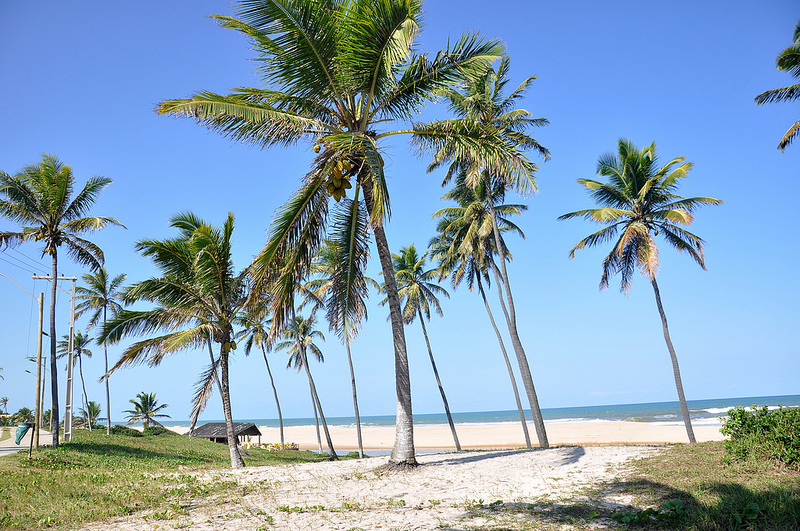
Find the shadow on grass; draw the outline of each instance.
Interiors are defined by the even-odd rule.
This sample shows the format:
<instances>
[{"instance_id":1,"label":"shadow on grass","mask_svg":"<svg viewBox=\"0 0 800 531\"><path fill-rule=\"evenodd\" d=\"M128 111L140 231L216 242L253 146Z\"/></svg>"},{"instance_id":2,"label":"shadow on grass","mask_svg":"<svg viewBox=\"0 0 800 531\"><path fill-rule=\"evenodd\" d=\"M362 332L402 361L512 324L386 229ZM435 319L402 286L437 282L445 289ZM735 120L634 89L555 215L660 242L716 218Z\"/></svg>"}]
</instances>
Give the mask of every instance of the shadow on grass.
<instances>
[{"instance_id":1,"label":"shadow on grass","mask_svg":"<svg viewBox=\"0 0 800 531\"><path fill-rule=\"evenodd\" d=\"M201 464L216 462L218 458L208 455L203 455L198 452L185 450L181 452L165 451L153 451L122 444L95 442L72 441L61 446L68 446L70 452L79 455L96 455L111 458L117 457L151 461L156 462L170 462L180 464L196 463Z\"/></svg>"}]
</instances>

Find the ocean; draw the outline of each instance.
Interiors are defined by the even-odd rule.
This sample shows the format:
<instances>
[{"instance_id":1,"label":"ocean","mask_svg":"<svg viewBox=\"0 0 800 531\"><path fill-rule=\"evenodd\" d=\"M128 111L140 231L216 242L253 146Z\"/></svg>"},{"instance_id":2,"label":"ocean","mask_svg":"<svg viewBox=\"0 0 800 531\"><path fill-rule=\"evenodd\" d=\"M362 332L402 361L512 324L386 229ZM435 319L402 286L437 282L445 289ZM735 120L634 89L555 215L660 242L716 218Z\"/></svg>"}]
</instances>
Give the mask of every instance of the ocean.
<instances>
[{"instance_id":1,"label":"ocean","mask_svg":"<svg viewBox=\"0 0 800 531\"><path fill-rule=\"evenodd\" d=\"M541 409L546 422L602 421L628 421L683 425L679 402L664 402ZM784 407L800 407L800 395L692 400L687 401L693 425L700 426L705 425L722 426L722 419L728 410L738 406L749 407L755 405L760 407L765 405L771 408ZM517 410L469 412L453 412L453 419L457 424L478 423L495 423L520 422ZM414 414L414 425L447 424L446 414L442 413L434 414ZM394 414L381 416L361 416L362 426L393 426L395 421ZM355 417L325 417L330 426L355 426ZM284 426L305 426L314 424L314 418L284 418ZM257 426L278 427L278 419L236 419L236 422L254 422ZM166 427L189 427L188 420L168 420L162 422ZM198 424L209 422L222 422L222 419L201 419ZM531 421L530 410L525 410L526 418Z\"/></svg>"}]
</instances>

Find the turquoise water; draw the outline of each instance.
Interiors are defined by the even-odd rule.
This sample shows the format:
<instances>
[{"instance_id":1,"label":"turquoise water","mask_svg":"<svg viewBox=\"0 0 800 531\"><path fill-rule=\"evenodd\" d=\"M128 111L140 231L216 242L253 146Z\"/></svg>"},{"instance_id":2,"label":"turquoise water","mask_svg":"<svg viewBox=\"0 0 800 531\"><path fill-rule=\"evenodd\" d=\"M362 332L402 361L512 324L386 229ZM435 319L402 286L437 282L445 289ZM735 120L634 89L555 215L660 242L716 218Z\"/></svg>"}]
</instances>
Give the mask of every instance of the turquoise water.
<instances>
[{"instance_id":1,"label":"turquoise water","mask_svg":"<svg viewBox=\"0 0 800 531\"><path fill-rule=\"evenodd\" d=\"M682 424L679 402L670 402L555 408L542 409L544 419L549 422L594 421L625 421L650 422L668 424ZM687 401L691 417L694 425L721 425L721 419L732 407L741 406L800 407L800 394L780 396L733 398L698 400ZM515 409L505 411L465 412L453 413L454 421L458 424L519 422L519 414ZM361 416L362 426L393 426L395 419L394 414L383 416ZM414 424L447 424L446 415L442 414L414 414ZM330 426L350 426L355 424L355 417L325 417ZM252 422L259 426L278 427L277 419L237 419L238 422ZM313 418L284 419L284 426L301 426L314 424ZM167 427L188 426L190 422L173 420L163 422ZM201 419L200 424L208 422L221 422L223 419ZM531 420L530 410L526 410L526 419Z\"/></svg>"}]
</instances>

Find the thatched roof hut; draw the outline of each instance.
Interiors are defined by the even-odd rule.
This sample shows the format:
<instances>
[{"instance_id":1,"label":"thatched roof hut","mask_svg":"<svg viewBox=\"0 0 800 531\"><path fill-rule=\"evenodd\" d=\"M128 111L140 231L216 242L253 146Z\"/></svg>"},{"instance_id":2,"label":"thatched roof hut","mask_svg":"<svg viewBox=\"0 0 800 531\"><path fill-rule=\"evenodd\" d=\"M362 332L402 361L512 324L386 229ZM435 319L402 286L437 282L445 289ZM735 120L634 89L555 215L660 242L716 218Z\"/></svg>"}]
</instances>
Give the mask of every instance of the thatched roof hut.
<instances>
[{"instance_id":1,"label":"thatched roof hut","mask_svg":"<svg viewBox=\"0 0 800 531\"><path fill-rule=\"evenodd\" d=\"M213 442L223 443L227 443L227 436L226 425L223 421L218 423L207 423L199 427L195 428L191 435L209 440ZM242 437L247 437L249 441L250 436L258 436L260 444L261 433L254 423L241 423L233 422L233 430L237 439L237 443L240 443Z\"/></svg>"}]
</instances>

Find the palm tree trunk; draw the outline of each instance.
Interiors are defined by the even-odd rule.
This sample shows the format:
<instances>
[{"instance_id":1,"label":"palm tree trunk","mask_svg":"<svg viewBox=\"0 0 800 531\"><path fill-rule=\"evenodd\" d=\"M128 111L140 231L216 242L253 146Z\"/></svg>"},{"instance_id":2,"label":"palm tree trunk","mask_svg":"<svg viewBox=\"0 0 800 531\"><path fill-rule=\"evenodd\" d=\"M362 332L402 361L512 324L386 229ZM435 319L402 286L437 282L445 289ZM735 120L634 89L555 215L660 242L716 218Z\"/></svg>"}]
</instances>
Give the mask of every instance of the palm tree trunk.
<instances>
[{"instance_id":1,"label":"palm tree trunk","mask_svg":"<svg viewBox=\"0 0 800 531\"><path fill-rule=\"evenodd\" d=\"M430 360L436 381L442 398L445 411L453 438L455 446L457 451L461 451L461 447L458 438L456 430L451 414L446 396L439 375L432 352L423 316L420 313L419 317L428 351Z\"/></svg>"},{"instance_id":2,"label":"palm tree trunk","mask_svg":"<svg viewBox=\"0 0 800 531\"><path fill-rule=\"evenodd\" d=\"M56 345L56 301L57 279L57 252L54 248L52 258L52 276L50 310L50 358L51 380L51 414L50 425L52 436L52 446L57 447L59 443L60 420L57 376Z\"/></svg>"},{"instance_id":3,"label":"palm tree trunk","mask_svg":"<svg viewBox=\"0 0 800 531\"><path fill-rule=\"evenodd\" d=\"M262 344L262 352L273 391L274 396L279 420L280 444L281 444L280 448L284 450L284 427L283 423L281 410L278 398L277 390L274 381L268 361L265 348Z\"/></svg>"},{"instance_id":4,"label":"palm tree trunk","mask_svg":"<svg viewBox=\"0 0 800 531\"><path fill-rule=\"evenodd\" d=\"M503 307L510 335L517 359L522 379L529 401L540 448L548 448L549 444L532 377L525 352L518 334L515 310L506 267L505 253L503 248L498 226L496 212L490 196L487 201L489 206L492 222L492 227L501 268L502 279L505 288L508 311Z\"/></svg>"},{"instance_id":5,"label":"palm tree trunk","mask_svg":"<svg viewBox=\"0 0 800 531\"><path fill-rule=\"evenodd\" d=\"M350 348L350 342L346 337L345 342L347 355L350 372L353 398L354 411L356 423L357 437L359 452L359 457L363 458L364 454L360 419L357 396L356 382Z\"/></svg>"},{"instance_id":6,"label":"palm tree trunk","mask_svg":"<svg viewBox=\"0 0 800 531\"><path fill-rule=\"evenodd\" d=\"M480 275L476 275L479 292L481 296L491 323L499 341L500 347L509 375L525 439L527 449L531 449L531 445L529 433L515 377L512 366L505 348L503 339L495 321L481 282Z\"/></svg>"},{"instance_id":7,"label":"palm tree trunk","mask_svg":"<svg viewBox=\"0 0 800 531\"><path fill-rule=\"evenodd\" d=\"M303 358L303 363L309 382L312 394L312 398L315 402L326 439L326 441L330 454L330 460L338 460L338 456L335 451L319 398L316 390L304 348L300 351Z\"/></svg>"},{"instance_id":8,"label":"palm tree trunk","mask_svg":"<svg viewBox=\"0 0 800 531\"><path fill-rule=\"evenodd\" d=\"M394 347L396 387L396 429L395 440L389 464L395 467L410 467L417 466L414 444L410 376L402 315L390 249L382 225L375 225L373 229L377 248L385 283L387 300L389 305ZM371 179L367 179L361 183L368 212L372 213L374 209L374 201L371 188L372 184Z\"/></svg>"},{"instance_id":9,"label":"palm tree trunk","mask_svg":"<svg viewBox=\"0 0 800 531\"><path fill-rule=\"evenodd\" d=\"M92 425L90 416L89 412L88 399L88 395L86 391L84 378L82 368L82 354L79 354L78 359L79 369L79 373L81 380L82 387L85 406L84 405L84 409L86 416L87 424L91 432L92 429Z\"/></svg>"},{"instance_id":10,"label":"palm tree trunk","mask_svg":"<svg viewBox=\"0 0 800 531\"><path fill-rule=\"evenodd\" d=\"M319 420L319 417L317 409L317 405L312 387L309 381L309 388L310 396L312 403L313 412L315 424L315 429L316 437L318 444L318 452L321 454L323 450Z\"/></svg>"},{"instance_id":11,"label":"palm tree trunk","mask_svg":"<svg viewBox=\"0 0 800 531\"><path fill-rule=\"evenodd\" d=\"M107 435L110 435L111 425L111 419L110 414L111 410L110 405L110 395L109 378L110 377L106 376L105 381L106 401L107 409L106 407L107 421ZM107 345L104 341L103 347L104 351L105 370L104 374L108 375L108 362ZM107 317L107 308L105 305L103 308L103 324L105 328Z\"/></svg>"},{"instance_id":12,"label":"palm tree trunk","mask_svg":"<svg viewBox=\"0 0 800 531\"><path fill-rule=\"evenodd\" d=\"M672 343L670 338L666 316L662 304L659 291L655 277L650 280L654 290L658 310L661 318L664 337L669 351L673 369L674 377L683 418L690 444L697 443L694 435L689 412L684 393L677 357Z\"/></svg>"},{"instance_id":13,"label":"palm tree trunk","mask_svg":"<svg viewBox=\"0 0 800 531\"><path fill-rule=\"evenodd\" d=\"M230 454L232 468L239 468L244 467L244 462L238 450L238 441L234 433L229 388L228 353L224 342L220 352L220 367L222 375L221 390L221 394L226 425L226 432Z\"/></svg>"}]
</instances>

